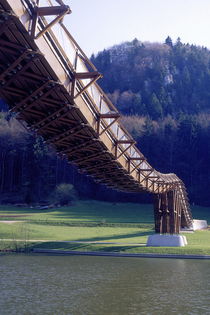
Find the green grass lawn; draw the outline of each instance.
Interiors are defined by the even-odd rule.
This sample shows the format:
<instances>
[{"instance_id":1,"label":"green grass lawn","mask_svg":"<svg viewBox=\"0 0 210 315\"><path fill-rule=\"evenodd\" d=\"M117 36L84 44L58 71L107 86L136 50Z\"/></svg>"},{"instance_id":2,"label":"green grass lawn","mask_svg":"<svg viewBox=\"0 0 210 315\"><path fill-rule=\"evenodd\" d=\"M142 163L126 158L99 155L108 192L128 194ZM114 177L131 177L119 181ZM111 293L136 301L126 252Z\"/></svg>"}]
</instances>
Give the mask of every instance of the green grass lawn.
<instances>
[{"instance_id":1,"label":"green grass lawn","mask_svg":"<svg viewBox=\"0 0 210 315\"><path fill-rule=\"evenodd\" d=\"M42 220L46 221L49 220L53 220L57 222L65 221L66 222L70 221L73 222L96 222L119 223L153 223L153 210L152 205L144 205L128 203L113 203L93 201L80 201L73 205L69 207L64 207L55 209L43 210L38 210L31 208L20 208L8 206L0 206L0 220L6 220L4 219L13 220Z\"/></svg>"},{"instance_id":2,"label":"green grass lawn","mask_svg":"<svg viewBox=\"0 0 210 315\"><path fill-rule=\"evenodd\" d=\"M188 246L182 248L152 247L146 247L147 236L154 233L153 212L152 205L126 203L110 203L94 201L81 201L72 206L46 210L40 210L28 208L21 208L5 206L0 206L0 249L7 249L25 247L33 247L55 249L93 251L111 251L131 253L163 253L186 254L210 254L210 231L208 230L185 234L188 241ZM206 219L210 224L210 208L194 206L192 210L194 219ZM88 244L85 242L104 242L100 244ZM65 241L73 241L76 243L68 243ZM17 221L14 223L9 223L9 221ZM8 221L6 223L1 221Z\"/></svg>"}]
</instances>

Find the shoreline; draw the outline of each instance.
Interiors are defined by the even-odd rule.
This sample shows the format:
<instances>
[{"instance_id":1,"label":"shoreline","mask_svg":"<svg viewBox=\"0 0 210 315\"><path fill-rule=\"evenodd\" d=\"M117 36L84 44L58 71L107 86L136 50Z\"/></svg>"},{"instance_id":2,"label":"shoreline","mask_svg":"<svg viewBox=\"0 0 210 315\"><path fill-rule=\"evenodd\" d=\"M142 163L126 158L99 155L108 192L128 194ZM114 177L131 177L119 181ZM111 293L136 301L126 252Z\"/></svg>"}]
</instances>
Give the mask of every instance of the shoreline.
<instances>
[{"instance_id":1,"label":"shoreline","mask_svg":"<svg viewBox=\"0 0 210 315\"><path fill-rule=\"evenodd\" d=\"M45 249L40 249L36 248L38 249L32 249L34 250L29 253L39 254L43 254L64 255L75 255L90 256L94 256L115 257L124 257L145 258L159 258L180 259L210 259L210 255L191 255L185 254L187 255L175 254L164 254L144 253L126 253L106 252L102 252L86 251L88 252L82 251L67 251L63 250Z\"/></svg>"}]
</instances>

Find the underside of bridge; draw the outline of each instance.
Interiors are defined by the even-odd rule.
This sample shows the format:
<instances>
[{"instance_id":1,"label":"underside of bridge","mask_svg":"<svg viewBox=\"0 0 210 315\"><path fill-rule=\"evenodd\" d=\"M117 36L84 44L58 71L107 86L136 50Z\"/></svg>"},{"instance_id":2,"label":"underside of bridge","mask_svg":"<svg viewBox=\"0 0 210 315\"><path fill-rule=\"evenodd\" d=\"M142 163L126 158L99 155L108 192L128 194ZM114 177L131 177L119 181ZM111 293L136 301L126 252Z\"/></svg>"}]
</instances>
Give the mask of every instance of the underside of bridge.
<instances>
[{"instance_id":1,"label":"underside of bridge","mask_svg":"<svg viewBox=\"0 0 210 315\"><path fill-rule=\"evenodd\" d=\"M52 145L60 156L65 156L69 161L77 166L81 171L94 177L97 182L103 183L112 188L129 192L140 192L145 191L154 195L155 232L160 233L179 233L181 227L190 227L192 223L192 218L186 191L184 184L175 174L162 174L154 169L135 145L135 141L122 125L119 120L120 114L96 82L101 76L74 39L64 24L63 19L65 15L71 13L71 9L61 1L47 0L34 1L30 0L0 0L0 96L7 102L11 111L17 113L17 117L29 130L34 131L43 137L47 144Z\"/></svg>"}]
</instances>

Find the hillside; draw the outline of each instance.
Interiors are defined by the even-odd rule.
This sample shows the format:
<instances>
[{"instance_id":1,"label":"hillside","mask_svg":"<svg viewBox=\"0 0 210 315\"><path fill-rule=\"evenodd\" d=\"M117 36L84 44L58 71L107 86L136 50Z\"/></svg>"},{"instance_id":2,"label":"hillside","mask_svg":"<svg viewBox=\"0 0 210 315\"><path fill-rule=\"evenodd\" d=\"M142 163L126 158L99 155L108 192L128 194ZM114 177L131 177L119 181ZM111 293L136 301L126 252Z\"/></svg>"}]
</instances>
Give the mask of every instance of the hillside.
<instances>
[{"instance_id":1,"label":"hillside","mask_svg":"<svg viewBox=\"0 0 210 315\"><path fill-rule=\"evenodd\" d=\"M206 205L210 205L210 197L207 188L210 184L210 93L210 52L207 48L181 43L179 38L174 45L169 36L164 43L142 43L136 39L131 42L126 42L103 51L91 57L92 61L104 75L101 84L113 102L124 116L122 121L137 141L137 144L153 166L162 172L174 172L183 179L187 187L191 202Z\"/></svg>"},{"instance_id":2,"label":"hillside","mask_svg":"<svg viewBox=\"0 0 210 315\"><path fill-rule=\"evenodd\" d=\"M186 183L191 203L203 205L210 205L210 197L208 190L210 182L210 53L208 49L181 43L179 39L174 45L168 36L164 44L156 43L142 43L136 39L110 48L99 53L91 58L93 63L104 76L100 84L123 115L122 120L137 141L137 145L156 169L162 172L174 172ZM6 113L6 105L0 101L0 108L2 112L0 116L0 194L0 202L34 202L48 199L54 192L56 185L63 183L73 183L80 197L116 201L146 201L151 200L149 196L144 196L119 193L110 190L101 185L95 184L92 179L78 173L75 167L69 165L66 160L59 159L53 150L45 147L42 138L35 138L33 134L29 134L19 124L14 117Z\"/></svg>"},{"instance_id":3,"label":"hillside","mask_svg":"<svg viewBox=\"0 0 210 315\"><path fill-rule=\"evenodd\" d=\"M101 85L122 113L128 115L147 115L153 119L159 119L169 115L178 118L181 113L190 114L197 114L201 112L208 113L210 108L210 51L206 48L181 43L179 39L174 45L169 36L164 44L156 43L142 43L136 39L131 42L126 42L103 51L91 57L92 61L104 76L101 81Z\"/></svg>"}]
</instances>

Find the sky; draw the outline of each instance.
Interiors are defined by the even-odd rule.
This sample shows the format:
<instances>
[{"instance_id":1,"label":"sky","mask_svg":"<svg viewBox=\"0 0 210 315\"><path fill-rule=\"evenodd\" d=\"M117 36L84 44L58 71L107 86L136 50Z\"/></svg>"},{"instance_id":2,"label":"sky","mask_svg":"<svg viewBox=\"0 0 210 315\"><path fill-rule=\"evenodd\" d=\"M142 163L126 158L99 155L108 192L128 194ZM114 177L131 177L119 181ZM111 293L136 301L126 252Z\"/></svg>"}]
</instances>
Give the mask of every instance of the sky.
<instances>
[{"instance_id":1,"label":"sky","mask_svg":"<svg viewBox=\"0 0 210 315\"><path fill-rule=\"evenodd\" d=\"M132 40L136 38L141 41L159 42L163 42L169 34L174 43L179 36L182 42L204 46L210 48L210 0L64 0L65 3L69 5L73 13L65 17L65 23L71 33L84 51L88 56L104 49L123 42Z\"/></svg>"}]
</instances>

